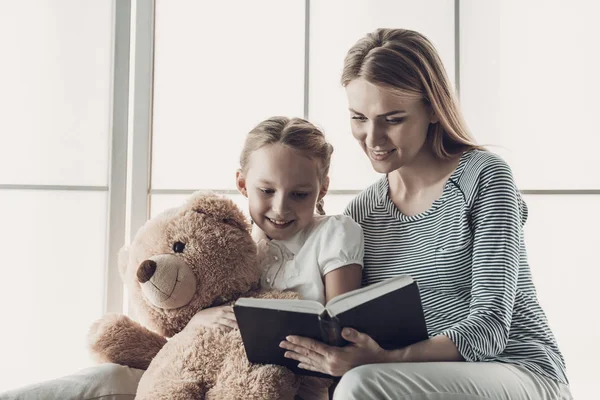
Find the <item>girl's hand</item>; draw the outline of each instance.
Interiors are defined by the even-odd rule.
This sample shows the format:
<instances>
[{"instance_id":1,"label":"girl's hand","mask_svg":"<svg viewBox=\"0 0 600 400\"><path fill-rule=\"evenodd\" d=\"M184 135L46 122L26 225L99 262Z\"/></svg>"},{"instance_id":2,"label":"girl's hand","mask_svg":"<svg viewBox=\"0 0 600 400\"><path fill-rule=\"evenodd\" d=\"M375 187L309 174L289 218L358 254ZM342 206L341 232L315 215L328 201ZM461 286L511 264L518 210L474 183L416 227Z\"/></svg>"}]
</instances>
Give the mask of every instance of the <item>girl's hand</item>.
<instances>
[{"instance_id":1,"label":"girl's hand","mask_svg":"<svg viewBox=\"0 0 600 400\"><path fill-rule=\"evenodd\" d=\"M188 326L192 326L215 327L224 328L228 330L234 329L238 329L236 318L231 305L221 306L204 309L194 315L188 324Z\"/></svg>"},{"instance_id":2,"label":"girl's hand","mask_svg":"<svg viewBox=\"0 0 600 400\"><path fill-rule=\"evenodd\" d=\"M295 336L288 336L287 340L280 342L280 347L289 350L285 353L285 357L299 361L298 367L309 370L324 373L333 376L341 376L350 369L360 365L385 362L387 352L383 349L369 336L350 328L344 328L342 331L342 337L351 343L346 346L342 347L329 346L313 339Z\"/></svg>"}]
</instances>

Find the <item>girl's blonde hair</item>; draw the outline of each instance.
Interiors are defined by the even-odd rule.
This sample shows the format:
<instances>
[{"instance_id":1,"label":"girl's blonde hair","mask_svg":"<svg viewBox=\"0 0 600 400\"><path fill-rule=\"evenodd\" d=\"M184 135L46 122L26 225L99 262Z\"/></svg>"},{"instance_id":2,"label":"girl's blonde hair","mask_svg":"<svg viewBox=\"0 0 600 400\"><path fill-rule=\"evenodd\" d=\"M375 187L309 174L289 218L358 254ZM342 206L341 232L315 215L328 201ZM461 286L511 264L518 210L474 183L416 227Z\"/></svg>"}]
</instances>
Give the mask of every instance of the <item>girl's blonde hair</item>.
<instances>
[{"instance_id":1,"label":"girl's blonde hair","mask_svg":"<svg viewBox=\"0 0 600 400\"><path fill-rule=\"evenodd\" d=\"M250 131L246 138L240 158L240 165L243 174L246 174L249 163L250 155L255 151L266 145L278 143L300 152L310 158L318 161L319 173L319 177L322 185L325 185L329 172L331 156L333 152L333 146L327 142L322 131L311 123L301 118L291 118L279 117L272 117L260 123ZM324 202L321 198L316 205L316 209L319 214L324 215Z\"/></svg>"},{"instance_id":2,"label":"girl's blonde hair","mask_svg":"<svg viewBox=\"0 0 600 400\"><path fill-rule=\"evenodd\" d=\"M439 119L439 123L429 124L428 139L433 152L439 158L448 158L471 149L481 149L468 132L450 83L440 58L432 43L424 36L417 32L403 29L378 29L359 40L348 52L345 59L341 82L344 86L354 79L362 78L371 83L403 94L418 95L428 104Z\"/></svg>"}]
</instances>

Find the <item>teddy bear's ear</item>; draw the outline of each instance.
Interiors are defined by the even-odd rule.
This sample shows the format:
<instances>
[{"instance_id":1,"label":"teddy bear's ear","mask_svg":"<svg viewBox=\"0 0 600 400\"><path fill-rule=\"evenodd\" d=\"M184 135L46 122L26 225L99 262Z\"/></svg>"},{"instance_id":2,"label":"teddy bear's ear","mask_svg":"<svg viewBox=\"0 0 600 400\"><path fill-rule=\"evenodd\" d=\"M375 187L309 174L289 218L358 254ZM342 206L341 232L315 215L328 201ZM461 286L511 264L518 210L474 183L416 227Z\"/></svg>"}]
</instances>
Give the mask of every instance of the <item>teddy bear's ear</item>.
<instances>
[{"instance_id":1,"label":"teddy bear's ear","mask_svg":"<svg viewBox=\"0 0 600 400\"><path fill-rule=\"evenodd\" d=\"M122 279L125 280L125 275L127 267L129 256L129 246L125 245L119 250L118 255L118 268Z\"/></svg>"},{"instance_id":2,"label":"teddy bear's ear","mask_svg":"<svg viewBox=\"0 0 600 400\"><path fill-rule=\"evenodd\" d=\"M184 208L192 210L196 212L205 213L206 210L204 209L206 205L207 199L212 198L218 198L218 196L214 193L206 191L196 191L188 198L185 205L184 204Z\"/></svg>"}]
</instances>

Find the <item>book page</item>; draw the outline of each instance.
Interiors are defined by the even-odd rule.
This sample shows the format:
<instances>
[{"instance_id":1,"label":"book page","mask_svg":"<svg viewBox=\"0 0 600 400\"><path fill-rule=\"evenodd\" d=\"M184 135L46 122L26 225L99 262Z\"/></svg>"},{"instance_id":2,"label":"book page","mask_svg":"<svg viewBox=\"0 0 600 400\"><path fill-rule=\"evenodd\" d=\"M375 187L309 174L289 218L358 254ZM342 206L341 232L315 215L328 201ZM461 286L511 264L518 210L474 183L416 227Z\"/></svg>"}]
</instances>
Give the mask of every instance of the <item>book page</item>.
<instances>
[{"instance_id":1,"label":"book page","mask_svg":"<svg viewBox=\"0 0 600 400\"><path fill-rule=\"evenodd\" d=\"M241 298L236 301L235 306L239 306L288 311L315 314L321 314L325 309L323 305L316 301L293 299L277 299Z\"/></svg>"},{"instance_id":2,"label":"book page","mask_svg":"<svg viewBox=\"0 0 600 400\"><path fill-rule=\"evenodd\" d=\"M401 275L375 284L351 291L336 297L328 302L325 307L331 316L334 316L368 301L413 283L413 279L407 275Z\"/></svg>"}]
</instances>

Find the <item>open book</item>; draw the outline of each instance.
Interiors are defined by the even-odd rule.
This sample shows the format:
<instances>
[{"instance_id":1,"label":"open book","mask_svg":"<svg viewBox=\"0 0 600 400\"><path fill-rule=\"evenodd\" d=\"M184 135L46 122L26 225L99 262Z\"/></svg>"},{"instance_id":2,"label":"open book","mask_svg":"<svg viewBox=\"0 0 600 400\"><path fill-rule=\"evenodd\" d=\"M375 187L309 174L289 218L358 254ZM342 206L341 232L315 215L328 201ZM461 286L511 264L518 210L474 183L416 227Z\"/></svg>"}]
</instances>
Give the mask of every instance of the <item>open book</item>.
<instances>
[{"instance_id":1,"label":"open book","mask_svg":"<svg viewBox=\"0 0 600 400\"><path fill-rule=\"evenodd\" d=\"M324 375L297 368L298 362L284 357L285 349L279 348L279 343L289 335L296 335L316 339L331 345L342 346L348 343L341 337L342 327L350 327L369 335L384 349L400 348L419 341L427 339L428 335L417 284L410 276L402 275L378 283L343 294L331 300L324 306L317 301L302 300L239 298L234 305L234 310L246 352L249 361L254 363L283 365L300 374L323 376Z\"/></svg>"}]
</instances>

